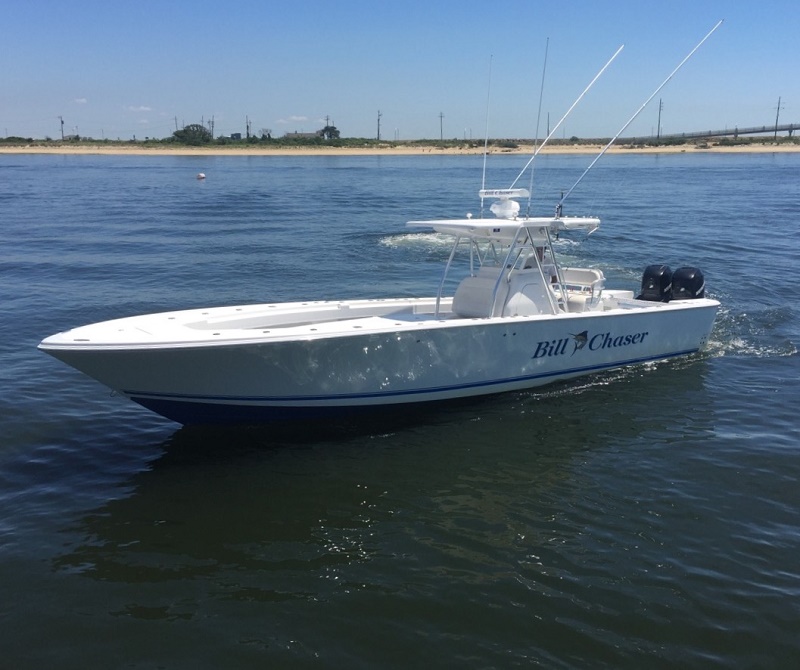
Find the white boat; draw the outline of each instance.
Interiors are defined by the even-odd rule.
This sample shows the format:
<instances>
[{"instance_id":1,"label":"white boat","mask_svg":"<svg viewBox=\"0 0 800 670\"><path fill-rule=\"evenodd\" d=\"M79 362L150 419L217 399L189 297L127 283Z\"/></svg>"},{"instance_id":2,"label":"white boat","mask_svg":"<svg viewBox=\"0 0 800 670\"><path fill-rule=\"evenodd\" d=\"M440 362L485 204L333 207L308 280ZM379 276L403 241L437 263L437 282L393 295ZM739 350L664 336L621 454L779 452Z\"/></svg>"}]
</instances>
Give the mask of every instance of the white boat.
<instances>
[{"instance_id":1,"label":"white boat","mask_svg":"<svg viewBox=\"0 0 800 670\"><path fill-rule=\"evenodd\" d=\"M337 417L531 388L605 370L693 354L706 345L720 303L705 297L702 272L684 267L673 274L664 266L652 266L645 272L642 294L607 288L601 269L561 267L553 247L554 236L576 231L592 232L601 224L598 218L564 217L520 217L518 198L528 196L526 189L482 191L480 196L494 198L493 217L410 222L454 237L454 246L437 293L429 297L275 303L187 310L129 317L80 327L45 338L39 348L143 406L182 424L230 422L247 423ZM453 295L446 290L457 277Z\"/></svg>"}]
</instances>

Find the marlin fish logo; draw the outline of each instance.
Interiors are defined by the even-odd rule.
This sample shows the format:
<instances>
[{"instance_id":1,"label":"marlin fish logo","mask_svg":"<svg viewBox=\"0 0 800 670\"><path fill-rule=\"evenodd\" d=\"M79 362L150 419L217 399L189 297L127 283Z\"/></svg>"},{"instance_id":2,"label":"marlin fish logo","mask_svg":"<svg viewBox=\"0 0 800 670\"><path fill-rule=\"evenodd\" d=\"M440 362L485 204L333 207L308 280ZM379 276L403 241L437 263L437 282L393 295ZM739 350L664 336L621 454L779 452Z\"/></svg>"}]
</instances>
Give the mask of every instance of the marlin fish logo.
<instances>
[{"instance_id":1,"label":"marlin fish logo","mask_svg":"<svg viewBox=\"0 0 800 670\"><path fill-rule=\"evenodd\" d=\"M572 354L573 356L576 351L582 349L586 344L588 340L588 331L586 330L582 332L577 334L570 334L574 340L574 348Z\"/></svg>"}]
</instances>

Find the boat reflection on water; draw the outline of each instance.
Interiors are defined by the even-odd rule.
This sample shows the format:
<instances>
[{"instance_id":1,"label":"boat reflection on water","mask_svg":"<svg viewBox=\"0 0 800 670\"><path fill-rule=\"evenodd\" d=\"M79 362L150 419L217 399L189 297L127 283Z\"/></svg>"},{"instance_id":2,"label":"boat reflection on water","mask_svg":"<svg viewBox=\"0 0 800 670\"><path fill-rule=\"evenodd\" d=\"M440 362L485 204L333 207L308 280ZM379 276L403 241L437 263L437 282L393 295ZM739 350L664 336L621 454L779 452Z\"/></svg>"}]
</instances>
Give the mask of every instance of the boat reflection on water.
<instances>
[{"instance_id":1,"label":"boat reflection on water","mask_svg":"<svg viewBox=\"0 0 800 670\"><path fill-rule=\"evenodd\" d=\"M576 630L612 633L659 628L663 610L682 614L688 609L684 573L657 567L673 560L669 538L695 533L696 498L681 493L681 480L663 481L674 472L663 465L674 460L677 469L700 450L714 426L714 404L704 385L710 361L688 359L644 368L622 370L550 387L545 393L518 393L479 400L396 432L362 434L325 441L276 441L268 428L181 428L164 445L164 455L125 484L131 494L103 504L63 530L64 551L51 562L54 574L81 580L81 613L131 628L132 623L180 625L180 636L202 637L209 653L231 653L249 639L272 658L284 653L288 664L317 655L337 665L357 647L362 658L399 640L410 643L422 629L429 635L445 635L455 620L473 650L498 639L512 626L552 626L572 610L572 621L546 643L551 652L575 637ZM362 633L343 650L339 643L354 620ZM396 658L412 661L419 650L404 644ZM607 652L614 655L612 634ZM647 600L646 612L635 604Z\"/></svg>"}]
</instances>

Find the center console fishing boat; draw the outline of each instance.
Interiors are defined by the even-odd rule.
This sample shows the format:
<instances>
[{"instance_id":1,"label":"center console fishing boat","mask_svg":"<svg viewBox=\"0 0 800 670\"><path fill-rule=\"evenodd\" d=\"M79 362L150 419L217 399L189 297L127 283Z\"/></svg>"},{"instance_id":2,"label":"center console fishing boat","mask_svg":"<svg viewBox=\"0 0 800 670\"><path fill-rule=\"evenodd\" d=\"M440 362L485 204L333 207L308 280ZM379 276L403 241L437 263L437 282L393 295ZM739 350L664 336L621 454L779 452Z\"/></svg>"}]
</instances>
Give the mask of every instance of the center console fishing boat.
<instances>
[{"instance_id":1,"label":"center console fishing boat","mask_svg":"<svg viewBox=\"0 0 800 670\"><path fill-rule=\"evenodd\" d=\"M277 303L188 310L130 317L80 327L45 338L39 348L143 406L182 424L229 422L249 423L335 417L417 404L526 389L608 369L683 356L699 351L707 342L719 303L704 296L704 277L698 269L654 265L645 270L641 293L608 288L601 269L562 267L553 247L553 237L573 231L593 232L601 224L597 218L566 217L538 218L519 217L517 198L529 195L525 189L482 191L481 197L495 199L492 218L412 222L455 238L437 294L431 297ZM462 273L451 296L446 289L461 267Z\"/></svg>"}]
</instances>

